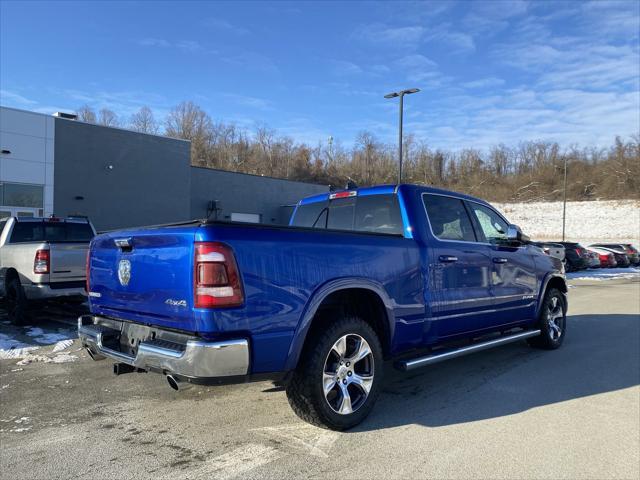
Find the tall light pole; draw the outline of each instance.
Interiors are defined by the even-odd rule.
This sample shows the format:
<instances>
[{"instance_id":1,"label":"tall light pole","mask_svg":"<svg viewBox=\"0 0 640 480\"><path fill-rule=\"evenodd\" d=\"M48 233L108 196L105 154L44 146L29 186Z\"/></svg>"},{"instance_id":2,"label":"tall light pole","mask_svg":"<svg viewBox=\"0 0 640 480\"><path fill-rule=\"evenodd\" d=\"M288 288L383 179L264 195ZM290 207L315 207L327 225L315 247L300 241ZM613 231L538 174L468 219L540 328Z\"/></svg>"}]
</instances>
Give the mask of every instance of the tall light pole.
<instances>
[{"instance_id":1,"label":"tall light pole","mask_svg":"<svg viewBox=\"0 0 640 480\"><path fill-rule=\"evenodd\" d=\"M563 212L562 235L562 241L565 242L565 233L566 213L567 191L567 157L565 154L564 163L564 170L563 193Z\"/></svg>"},{"instance_id":2,"label":"tall light pole","mask_svg":"<svg viewBox=\"0 0 640 480\"><path fill-rule=\"evenodd\" d=\"M403 151L403 99L404 95L409 94L417 93L421 90L417 88L411 88L413 89L408 89L390 93L383 97L388 99L392 98L399 97L399 143L398 147L399 161L399 169L398 184L402 183L402 173Z\"/></svg>"}]
</instances>

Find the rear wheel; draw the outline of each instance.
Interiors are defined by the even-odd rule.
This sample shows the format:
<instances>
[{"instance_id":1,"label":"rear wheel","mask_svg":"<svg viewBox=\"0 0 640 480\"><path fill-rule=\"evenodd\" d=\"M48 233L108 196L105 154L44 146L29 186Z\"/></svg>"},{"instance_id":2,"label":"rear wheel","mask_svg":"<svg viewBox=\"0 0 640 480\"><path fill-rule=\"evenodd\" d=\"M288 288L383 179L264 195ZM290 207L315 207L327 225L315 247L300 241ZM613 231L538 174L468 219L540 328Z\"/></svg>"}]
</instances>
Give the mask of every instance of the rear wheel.
<instances>
[{"instance_id":1,"label":"rear wheel","mask_svg":"<svg viewBox=\"0 0 640 480\"><path fill-rule=\"evenodd\" d=\"M383 371L383 360L382 349L379 338L369 324L357 317L343 317L330 324L328 328L312 339L303 352L300 363L286 389L288 400L295 413L304 420L315 425L336 430L345 430L362 422L371 411L379 394Z\"/></svg>"},{"instance_id":2,"label":"rear wheel","mask_svg":"<svg viewBox=\"0 0 640 480\"><path fill-rule=\"evenodd\" d=\"M9 321L15 325L20 325L25 323L27 319L27 300L22 285L17 277L13 277L7 282L6 291L6 303Z\"/></svg>"},{"instance_id":3,"label":"rear wheel","mask_svg":"<svg viewBox=\"0 0 640 480\"><path fill-rule=\"evenodd\" d=\"M566 300L563 293L559 290L554 288L547 291L539 315L538 326L541 330L540 336L532 338L528 340L531 346L544 349L551 350L559 348L563 343L566 333Z\"/></svg>"}]
</instances>

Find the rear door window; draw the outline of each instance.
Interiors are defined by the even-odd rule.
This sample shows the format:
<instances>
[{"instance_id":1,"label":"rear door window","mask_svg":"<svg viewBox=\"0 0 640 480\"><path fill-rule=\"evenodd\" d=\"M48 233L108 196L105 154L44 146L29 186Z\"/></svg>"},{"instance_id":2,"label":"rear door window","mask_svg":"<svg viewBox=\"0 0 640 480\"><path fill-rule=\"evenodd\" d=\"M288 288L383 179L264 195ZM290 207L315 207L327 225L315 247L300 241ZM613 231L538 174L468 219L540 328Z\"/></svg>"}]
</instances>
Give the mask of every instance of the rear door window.
<instances>
[{"instance_id":1,"label":"rear door window","mask_svg":"<svg viewBox=\"0 0 640 480\"><path fill-rule=\"evenodd\" d=\"M460 241L473 242L477 241L472 224L466 209L462 200L456 198L434 194L423 194L423 200L429 222L434 236L441 240Z\"/></svg>"},{"instance_id":2,"label":"rear door window","mask_svg":"<svg viewBox=\"0 0 640 480\"><path fill-rule=\"evenodd\" d=\"M357 198L356 204L354 229L358 231L401 235L403 232L403 227L397 195L370 195Z\"/></svg>"}]
</instances>

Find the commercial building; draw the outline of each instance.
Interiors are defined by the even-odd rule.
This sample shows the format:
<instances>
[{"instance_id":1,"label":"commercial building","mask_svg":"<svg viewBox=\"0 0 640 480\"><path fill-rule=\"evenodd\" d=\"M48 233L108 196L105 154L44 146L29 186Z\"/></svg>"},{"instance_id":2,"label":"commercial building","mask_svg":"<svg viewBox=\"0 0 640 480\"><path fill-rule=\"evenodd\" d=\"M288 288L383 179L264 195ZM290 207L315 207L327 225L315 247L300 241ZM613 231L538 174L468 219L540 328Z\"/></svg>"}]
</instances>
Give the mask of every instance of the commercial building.
<instances>
[{"instance_id":1,"label":"commercial building","mask_svg":"<svg viewBox=\"0 0 640 480\"><path fill-rule=\"evenodd\" d=\"M72 115L57 114L52 116L0 106L0 218L11 215L32 216L58 216L81 215L89 217L98 230L167 223L209 217L228 220L277 224L286 224L291 212L291 206L303 197L327 191L328 186L194 167L190 163L190 141L89 124L75 120Z\"/></svg>"}]
</instances>

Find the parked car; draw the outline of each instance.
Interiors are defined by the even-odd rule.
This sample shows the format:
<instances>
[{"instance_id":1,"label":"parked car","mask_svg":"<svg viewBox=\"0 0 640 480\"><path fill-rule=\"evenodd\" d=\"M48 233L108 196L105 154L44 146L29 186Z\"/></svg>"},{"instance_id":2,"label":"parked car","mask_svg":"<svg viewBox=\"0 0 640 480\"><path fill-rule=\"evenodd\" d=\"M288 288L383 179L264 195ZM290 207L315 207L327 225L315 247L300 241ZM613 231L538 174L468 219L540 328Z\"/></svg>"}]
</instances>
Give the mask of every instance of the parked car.
<instances>
[{"instance_id":1,"label":"parked car","mask_svg":"<svg viewBox=\"0 0 640 480\"><path fill-rule=\"evenodd\" d=\"M589 261L588 267L591 268L599 268L600 266L600 261L598 253L593 250L589 248L586 248L586 255Z\"/></svg>"},{"instance_id":2,"label":"parked car","mask_svg":"<svg viewBox=\"0 0 640 480\"><path fill-rule=\"evenodd\" d=\"M557 258L561 261L565 261L565 249L563 245L557 243L545 242L532 242L532 244L537 246L542 249L544 253L553 257Z\"/></svg>"},{"instance_id":3,"label":"parked car","mask_svg":"<svg viewBox=\"0 0 640 480\"><path fill-rule=\"evenodd\" d=\"M613 253L596 247L589 247L598 254L601 268L613 268L617 267L617 263L615 257Z\"/></svg>"},{"instance_id":4,"label":"parked car","mask_svg":"<svg viewBox=\"0 0 640 480\"><path fill-rule=\"evenodd\" d=\"M589 267L591 260L588 256L585 248L580 244L576 242L555 242L565 247L565 263L567 271L575 271L584 269Z\"/></svg>"},{"instance_id":5,"label":"parked car","mask_svg":"<svg viewBox=\"0 0 640 480\"><path fill-rule=\"evenodd\" d=\"M622 244L622 245L625 249L629 258L631 264L636 266L640 265L640 251L635 247L631 244Z\"/></svg>"},{"instance_id":6,"label":"parked car","mask_svg":"<svg viewBox=\"0 0 640 480\"><path fill-rule=\"evenodd\" d=\"M621 245L617 245L617 247L607 247L600 244L596 244L598 245L591 245L600 249L607 251L614 254L618 267L629 267L631 263L627 254L625 250Z\"/></svg>"},{"instance_id":7,"label":"parked car","mask_svg":"<svg viewBox=\"0 0 640 480\"><path fill-rule=\"evenodd\" d=\"M631 244L624 244L602 243L592 244L593 247L600 247L614 250L624 252L628 258L630 265L636 265L640 264L640 256L638 250Z\"/></svg>"},{"instance_id":8,"label":"parked car","mask_svg":"<svg viewBox=\"0 0 640 480\"><path fill-rule=\"evenodd\" d=\"M304 420L340 431L358 424L369 414L382 387L384 360L393 359L400 370L410 370L475 351L526 338L534 347L556 349L564 342L568 292L560 261L528 244L528 238L489 204L474 197L433 188L411 185L393 185L321 194L298 202L289 227L201 221L162 227L123 230L99 235L92 242L88 259L90 315L79 317L79 338L94 359L109 358L115 360L114 372L153 371L165 375L170 387L178 389L183 381L206 384L273 378L283 384L292 409Z\"/></svg>"},{"instance_id":9,"label":"parked car","mask_svg":"<svg viewBox=\"0 0 640 480\"><path fill-rule=\"evenodd\" d=\"M85 295L86 259L89 243L95 234L95 229L86 218L58 218L8 217L0 221L0 294L4 297L10 321L19 324L25 322L28 305L30 301L72 296L79 297Z\"/></svg>"}]
</instances>

